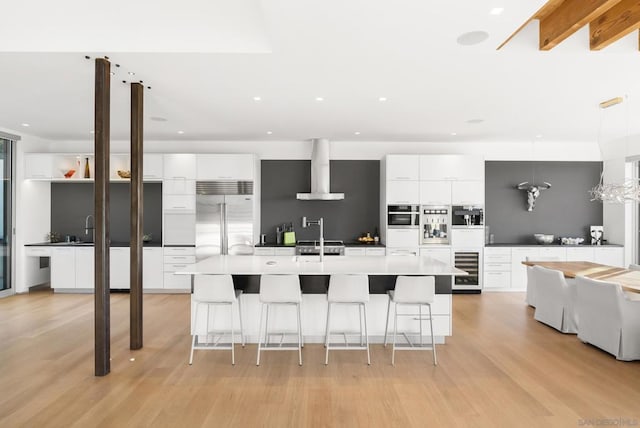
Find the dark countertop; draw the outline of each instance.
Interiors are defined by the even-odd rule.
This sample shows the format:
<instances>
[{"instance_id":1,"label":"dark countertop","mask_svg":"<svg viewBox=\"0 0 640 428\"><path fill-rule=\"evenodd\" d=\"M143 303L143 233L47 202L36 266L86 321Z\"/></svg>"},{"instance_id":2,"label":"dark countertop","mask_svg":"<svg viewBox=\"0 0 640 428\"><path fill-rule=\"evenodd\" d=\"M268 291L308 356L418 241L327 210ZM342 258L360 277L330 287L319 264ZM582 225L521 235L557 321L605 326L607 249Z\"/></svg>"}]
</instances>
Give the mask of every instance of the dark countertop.
<instances>
[{"instance_id":1,"label":"dark countertop","mask_svg":"<svg viewBox=\"0 0 640 428\"><path fill-rule=\"evenodd\" d=\"M531 247L565 247L578 248L587 247L591 248L608 247L623 247L623 245L615 244L592 245L588 244L571 245L553 244L523 244L501 243L495 244L485 244L485 247Z\"/></svg>"},{"instance_id":2,"label":"dark countertop","mask_svg":"<svg viewBox=\"0 0 640 428\"><path fill-rule=\"evenodd\" d=\"M344 243L346 247L369 247L384 248L385 246L384 244L366 243L355 241L349 241ZM256 244L255 247L276 247L295 248L296 244L290 245L271 243L266 243L264 244Z\"/></svg>"},{"instance_id":3,"label":"dark countertop","mask_svg":"<svg viewBox=\"0 0 640 428\"><path fill-rule=\"evenodd\" d=\"M94 243L84 242L77 243L71 242L59 242L57 243L44 242L40 243L25 244L25 246L42 246L61 247L65 247L67 246L72 247L87 247L94 246ZM110 247L130 247L130 242L111 242ZM162 244L159 242L155 242L145 242L143 246L146 247L162 247Z\"/></svg>"}]
</instances>

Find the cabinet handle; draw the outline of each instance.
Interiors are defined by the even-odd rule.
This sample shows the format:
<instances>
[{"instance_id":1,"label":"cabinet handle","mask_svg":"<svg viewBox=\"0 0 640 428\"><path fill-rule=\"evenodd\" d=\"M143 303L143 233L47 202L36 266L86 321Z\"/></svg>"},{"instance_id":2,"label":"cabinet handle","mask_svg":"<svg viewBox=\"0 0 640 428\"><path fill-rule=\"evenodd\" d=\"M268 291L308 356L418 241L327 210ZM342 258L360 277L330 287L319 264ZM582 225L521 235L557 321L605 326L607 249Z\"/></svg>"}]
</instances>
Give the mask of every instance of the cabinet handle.
<instances>
[{"instance_id":1,"label":"cabinet handle","mask_svg":"<svg viewBox=\"0 0 640 428\"><path fill-rule=\"evenodd\" d=\"M182 265L184 264L175 264L172 266L176 267L180 267L184 268L188 266L186 264Z\"/></svg>"},{"instance_id":2,"label":"cabinet handle","mask_svg":"<svg viewBox=\"0 0 640 428\"><path fill-rule=\"evenodd\" d=\"M186 206L173 206L170 208L177 208L186 209Z\"/></svg>"},{"instance_id":3,"label":"cabinet handle","mask_svg":"<svg viewBox=\"0 0 640 428\"><path fill-rule=\"evenodd\" d=\"M396 177L396 179L401 180L408 180L411 178L409 177Z\"/></svg>"}]
</instances>

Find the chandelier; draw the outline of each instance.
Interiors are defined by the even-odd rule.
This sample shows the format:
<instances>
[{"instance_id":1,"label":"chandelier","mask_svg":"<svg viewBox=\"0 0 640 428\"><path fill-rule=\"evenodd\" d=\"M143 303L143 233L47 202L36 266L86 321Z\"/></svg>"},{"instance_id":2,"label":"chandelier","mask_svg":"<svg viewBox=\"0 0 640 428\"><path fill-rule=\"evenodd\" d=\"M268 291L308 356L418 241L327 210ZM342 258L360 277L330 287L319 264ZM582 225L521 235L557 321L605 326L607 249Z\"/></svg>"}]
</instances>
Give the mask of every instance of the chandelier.
<instances>
[{"instance_id":1,"label":"chandelier","mask_svg":"<svg viewBox=\"0 0 640 428\"><path fill-rule=\"evenodd\" d=\"M628 179L621 183L603 183L601 176L600 183L592 188L589 192L591 196L591 201L598 201L610 203L640 202L640 181L637 179Z\"/></svg>"},{"instance_id":2,"label":"chandelier","mask_svg":"<svg viewBox=\"0 0 640 428\"><path fill-rule=\"evenodd\" d=\"M624 181L616 183L604 183L603 179L604 173L604 162L603 169L601 174L599 183L590 190L591 201L597 201L609 203L619 203L623 204L629 202L640 202L640 179L625 179ZM602 110L616 105L622 103L624 99L620 96L603 102L599 105ZM598 133L598 143L600 146L600 135L602 128L602 115ZM628 128L629 118L627 107L627 141L629 132Z\"/></svg>"}]
</instances>

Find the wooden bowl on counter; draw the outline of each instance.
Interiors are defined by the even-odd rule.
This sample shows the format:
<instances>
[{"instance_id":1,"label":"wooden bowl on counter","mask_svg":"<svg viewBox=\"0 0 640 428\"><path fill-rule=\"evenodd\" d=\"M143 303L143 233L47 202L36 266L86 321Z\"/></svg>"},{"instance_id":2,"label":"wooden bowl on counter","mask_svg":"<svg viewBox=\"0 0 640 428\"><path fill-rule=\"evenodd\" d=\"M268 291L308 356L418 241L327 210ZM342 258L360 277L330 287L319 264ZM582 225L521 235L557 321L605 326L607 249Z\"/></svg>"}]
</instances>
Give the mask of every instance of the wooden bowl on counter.
<instances>
[{"instance_id":1,"label":"wooden bowl on counter","mask_svg":"<svg viewBox=\"0 0 640 428\"><path fill-rule=\"evenodd\" d=\"M131 172L128 170L118 170L117 173L120 178L126 179L130 179L131 177Z\"/></svg>"}]
</instances>

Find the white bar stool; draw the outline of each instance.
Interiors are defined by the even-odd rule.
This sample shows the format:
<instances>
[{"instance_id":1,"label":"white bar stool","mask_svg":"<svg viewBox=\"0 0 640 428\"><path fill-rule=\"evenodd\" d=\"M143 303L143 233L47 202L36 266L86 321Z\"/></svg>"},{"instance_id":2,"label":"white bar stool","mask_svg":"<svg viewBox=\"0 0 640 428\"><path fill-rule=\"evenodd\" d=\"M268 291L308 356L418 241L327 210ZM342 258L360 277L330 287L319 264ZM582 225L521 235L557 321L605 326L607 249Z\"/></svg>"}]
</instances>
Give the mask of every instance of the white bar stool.
<instances>
[{"instance_id":1,"label":"white bar stool","mask_svg":"<svg viewBox=\"0 0 640 428\"><path fill-rule=\"evenodd\" d=\"M298 350L299 361L299 365L302 365L302 355L301 350L303 343L301 320L301 305L302 297L300 285L300 281L298 275L261 275L259 298L261 303L260 324L258 335L258 349L256 366L260 364L260 356L262 350ZM281 338L280 342L275 344L269 344L269 333L268 329L269 313L271 305L284 305L295 306L297 311L297 329L298 343L297 347L291 345L283 344L285 334L293 334L289 332L279 332L270 334L280 334ZM265 309L266 306L266 319L264 325L264 345L262 342L262 328Z\"/></svg>"},{"instance_id":2,"label":"white bar stool","mask_svg":"<svg viewBox=\"0 0 640 428\"><path fill-rule=\"evenodd\" d=\"M325 337L325 365L328 364L329 349L340 350L367 350L367 364L370 364L370 357L367 324L366 305L369 301L369 284L367 275L331 275L329 285L327 297L328 302L327 321ZM331 345L329 341L331 333L330 330L331 310L333 304L354 305L358 305L360 328L359 332L360 340L360 346L350 345L347 340L347 332L340 332L344 337L344 346L336 345ZM364 321L364 336L363 333L363 319Z\"/></svg>"},{"instance_id":3,"label":"white bar stool","mask_svg":"<svg viewBox=\"0 0 640 428\"><path fill-rule=\"evenodd\" d=\"M241 299L242 290L234 290L232 275L196 275L194 279L194 286L193 299L195 303L195 313L193 325L193 339L190 354L189 365L192 365L194 350L231 350L232 361L232 365L235 365L235 355L234 351L235 341L233 306L237 301L240 321L241 344L244 348L245 344ZM220 341L228 331L222 330L209 330L210 318L210 306L228 305L231 324L231 344L220 343ZM198 332L198 312L200 305L206 305L207 309L206 324L206 342L202 343L198 342L198 336L204 334ZM215 333L221 334L219 338L215 340ZM214 342L209 342L209 336L213 336Z\"/></svg>"},{"instance_id":4,"label":"white bar stool","mask_svg":"<svg viewBox=\"0 0 640 428\"><path fill-rule=\"evenodd\" d=\"M390 308L392 302L394 305L394 323L392 365L395 365L395 350L432 350L433 354L433 364L437 365L436 349L433 332L433 321L431 307L435 300L435 278L427 276L398 276L396 280L395 289L388 291L389 297L385 330L384 346L386 347ZM419 321L419 328L420 344L413 344L405 332L402 333L407 342L406 346L396 346L397 324L398 316L419 317L414 319ZM422 320L429 320L430 326L431 345L425 345L423 340ZM398 305L418 306L418 314L407 313L403 314L398 314ZM423 317L422 312L422 306L427 306L429 313L428 317Z\"/></svg>"}]
</instances>

